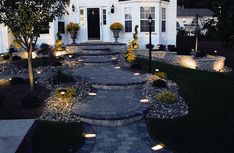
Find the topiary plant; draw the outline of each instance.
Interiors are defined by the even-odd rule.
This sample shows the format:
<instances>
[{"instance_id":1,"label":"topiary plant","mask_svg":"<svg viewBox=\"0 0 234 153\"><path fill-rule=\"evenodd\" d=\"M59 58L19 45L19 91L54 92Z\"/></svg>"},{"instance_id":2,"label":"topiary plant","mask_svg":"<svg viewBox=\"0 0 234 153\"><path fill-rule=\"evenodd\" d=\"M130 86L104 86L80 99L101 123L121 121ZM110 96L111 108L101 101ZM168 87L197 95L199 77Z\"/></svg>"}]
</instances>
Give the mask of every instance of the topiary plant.
<instances>
[{"instance_id":1,"label":"topiary plant","mask_svg":"<svg viewBox=\"0 0 234 153\"><path fill-rule=\"evenodd\" d=\"M166 81L159 79L160 80L156 80L153 82L153 86L159 88L166 88L167 86Z\"/></svg>"},{"instance_id":2,"label":"topiary plant","mask_svg":"<svg viewBox=\"0 0 234 153\"><path fill-rule=\"evenodd\" d=\"M60 99L70 99L76 96L76 92L74 88L67 87L69 88L62 88L56 89L55 94L56 97Z\"/></svg>"},{"instance_id":3,"label":"topiary plant","mask_svg":"<svg viewBox=\"0 0 234 153\"><path fill-rule=\"evenodd\" d=\"M167 79L167 74L164 72L155 72L155 75L162 79Z\"/></svg>"},{"instance_id":4,"label":"topiary plant","mask_svg":"<svg viewBox=\"0 0 234 153\"><path fill-rule=\"evenodd\" d=\"M155 99L162 102L169 104L174 104L176 101L176 95L173 93L168 91L164 91L164 92L156 94Z\"/></svg>"},{"instance_id":5,"label":"topiary plant","mask_svg":"<svg viewBox=\"0 0 234 153\"><path fill-rule=\"evenodd\" d=\"M6 61L10 60L10 55L9 54L5 54L3 57L3 60Z\"/></svg>"},{"instance_id":6,"label":"topiary plant","mask_svg":"<svg viewBox=\"0 0 234 153\"><path fill-rule=\"evenodd\" d=\"M119 22L114 22L116 23L111 24L110 29L113 30L122 30L123 29L123 25Z\"/></svg>"}]
</instances>

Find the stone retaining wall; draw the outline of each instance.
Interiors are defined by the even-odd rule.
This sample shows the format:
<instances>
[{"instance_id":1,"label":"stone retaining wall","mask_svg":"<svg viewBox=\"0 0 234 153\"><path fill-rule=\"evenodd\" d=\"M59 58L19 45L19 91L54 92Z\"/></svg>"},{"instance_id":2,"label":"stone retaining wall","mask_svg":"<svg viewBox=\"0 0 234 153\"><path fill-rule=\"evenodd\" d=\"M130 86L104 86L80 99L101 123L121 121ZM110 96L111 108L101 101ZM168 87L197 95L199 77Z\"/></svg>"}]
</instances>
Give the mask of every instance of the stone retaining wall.
<instances>
[{"instance_id":1,"label":"stone retaining wall","mask_svg":"<svg viewBox=\"0 0 234 153\"><path fill-rule=\"evenodd\" d=\"M220 56L214 56L208 55L207 57L203 58L195 58L194 56L184 55L177 55L177 53L176 52L158 51L153 51L152 54L153 59L158 61L165 62L171 64L188 68L202 70L216 72L224 72L225 68L225 59L227 58ZM141 56L148 57L148 51L136 51L137 54Z\"/></svg>"}]
</instances>

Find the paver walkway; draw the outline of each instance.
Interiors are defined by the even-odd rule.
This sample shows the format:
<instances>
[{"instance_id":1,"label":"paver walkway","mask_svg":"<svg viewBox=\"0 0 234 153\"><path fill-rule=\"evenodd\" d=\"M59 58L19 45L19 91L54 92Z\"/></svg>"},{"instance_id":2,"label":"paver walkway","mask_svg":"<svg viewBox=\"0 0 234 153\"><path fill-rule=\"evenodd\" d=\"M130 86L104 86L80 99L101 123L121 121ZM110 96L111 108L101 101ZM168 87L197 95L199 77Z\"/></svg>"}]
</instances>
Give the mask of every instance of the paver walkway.
<instances>
[{"instance_id":1,"label":"paver walkway","mask_svg":"<svg viewBox=\"0 0 234 153\"><path fill-rule=\"evenodd\" d=\"M147 129L147 127L144 120L138 122L123 126L119 127L111 127L95 126L87 124L84 125L86 134L87 133L96 133L96 138L93 138L87 139L85 145L76 153L172 153L166 149L162 149L157 151L154 151L149 148L158 144L158 142L154 142L149 135Z\"/></svg>"},{"instance_id":2,"label":"paver walkway","mask_svg":"<svg viewBox=\"0 0 234 153\"><path fill-rule=\"evenodd\" d=\"M85 123L84 127L87 134L96 134L96 138L87 139L84 146L76 153L150 153L154 152L163 153L170 153L168 150L164 149L158 151L154 151L150 148L158 144L151 139L148 133L146 125L144 120L138 121L145 116L144 112L148 109L148 105L140 102L142 98L142 85L146 79L146 75L142 74L135 74L132 72L119 68L112 60L116 60L114 56L110 56L109 51L91 50L85 51L85 56L84 57L81 53L79 58L85 61L86 66L77 68L70 71L72 74L86 78L91 84L95 88L94 91L97 94L89 97L74 105L73 112L85 119ZM130 120L127 122L121 122L118 124L114 124L114 120ZM101 63L102 59L106 62L105 64ZM96 122L97 120L101 120L101 122ZM116 86L120 86L120 88L116 88ZM102 55L107 53L107 55ZM137 119L133 117L138 117ZM89 124L86 123L93 123ZM106 126L99 126L104 125ZM122 126L115 126L120 125Z\"/></svg>"}]
</instances>

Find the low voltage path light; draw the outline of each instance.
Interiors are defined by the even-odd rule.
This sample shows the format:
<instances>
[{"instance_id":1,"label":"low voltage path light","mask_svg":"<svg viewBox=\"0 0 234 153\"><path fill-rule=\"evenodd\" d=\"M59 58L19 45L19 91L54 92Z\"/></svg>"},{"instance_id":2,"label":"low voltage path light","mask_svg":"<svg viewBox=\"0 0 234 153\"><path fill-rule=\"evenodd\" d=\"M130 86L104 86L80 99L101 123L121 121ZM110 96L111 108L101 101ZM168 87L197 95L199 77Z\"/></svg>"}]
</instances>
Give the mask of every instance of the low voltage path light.
<instances>
[{"instance_id":1,"label":"low voltage path light","mask_svg":"<svg viewBox=\"0 0 234 153\"><path fill-rule=\"evenodd\" d=\"M150 14L148 18L149 30L149 44L146 45L146 48L149 49L149 73L152 73L152 50L154 47L154 45L152 43L152 26L153 20L151 14Z\"/></svg>"}]
</instances>

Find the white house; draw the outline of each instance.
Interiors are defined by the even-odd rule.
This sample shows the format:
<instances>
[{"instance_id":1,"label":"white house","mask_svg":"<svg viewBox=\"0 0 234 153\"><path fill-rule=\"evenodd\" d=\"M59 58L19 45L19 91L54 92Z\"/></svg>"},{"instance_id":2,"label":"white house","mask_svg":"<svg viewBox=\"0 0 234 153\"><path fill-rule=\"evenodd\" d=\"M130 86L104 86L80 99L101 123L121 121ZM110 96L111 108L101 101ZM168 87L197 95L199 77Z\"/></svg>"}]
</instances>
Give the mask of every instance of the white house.
<instances>
[{"instance_id":1,"label":"white house","mask_svg":"<svg viewBox=\"0 0 234 153\"><path fill-rule=\"evenodd\" d=\"M184 6L178 6L177 9L177 29L182 29L180 28L187 30L185 31L191 32L195 30L195 26L192 25L194 25L193 21L194 21L196 16L199 16L198 23L201 27L205 22L206 20L214 18L214 16L213 18L214 12L206 8L184 8Z\"/></svg>"},{"instance_id":2,"label":"white house","mask_svg":"<svg viewBox=\"0 0 234 153\"><path fill-rule=\"evenodd\" d=\"M90 42L94 41L107 42L114 42L113 34L110 29L110 25L115 22L120 22L124 25L124 29L121 31L120 35L119 42L123 43L127 43L131 40L133 40L133 35L135 26L139 24L138 35L140 48L145 48L145 46L148 42L149 38L148 17L150 13L153 18L153 26L152 41L154 45L161 44L169 45L171 44L176 45L176 34L177 4L177 0L95 0L71 0L71 4L67 9L70 15L65 15L52 22L49 29L45 29L38 40L38 44L45 42L51 45L54 45L57 38L56 37L57 32L60 31L63 37L63 41L65 45L71 43L72 41L69 34L65 30L66 25L71 22L75 22L80 24L80 30L77 36L77 42ZM6 51L11 42L7 42L7 32L6 28L1 26L1 35L0 42L1 46L0 48L0 52Z\"/></svg>"}]
</instances>

